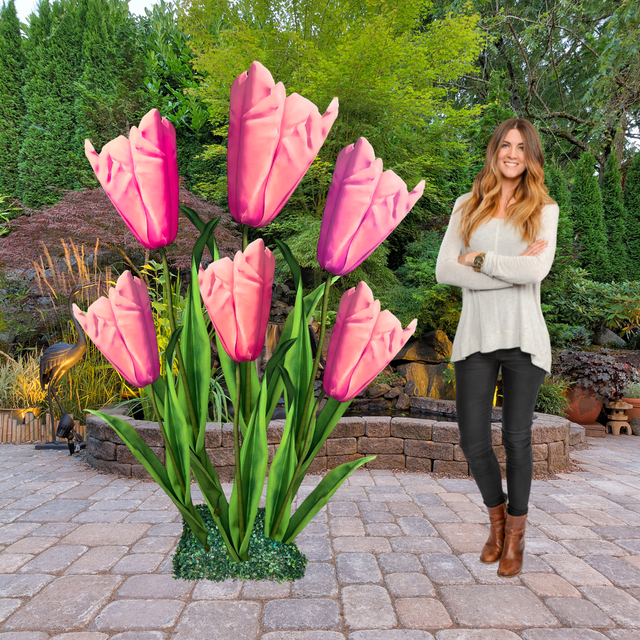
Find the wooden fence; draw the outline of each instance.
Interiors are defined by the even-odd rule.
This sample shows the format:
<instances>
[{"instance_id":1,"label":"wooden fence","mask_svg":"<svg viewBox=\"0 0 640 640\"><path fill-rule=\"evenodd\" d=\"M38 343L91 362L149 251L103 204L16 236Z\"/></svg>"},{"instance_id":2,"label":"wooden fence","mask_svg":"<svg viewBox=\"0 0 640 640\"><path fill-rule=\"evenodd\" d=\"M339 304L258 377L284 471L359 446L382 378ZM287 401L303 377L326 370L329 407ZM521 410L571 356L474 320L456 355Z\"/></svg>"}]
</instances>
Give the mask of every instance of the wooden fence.
<instances>
[{"instance_id":1,"label":"wooden fence","mask_svg":"<svg viewBox=\"0 0 640 640\"><path fill-rule=\"evenodd\" d=\"M35 417L29 413L23 424L20 420L11 417L6 413L0 413L0 443L13 443L17 444L35 442L51 442L50 414L46 413L43 420L39 417ZM81 425L78 420L74 420L74 430L86 440L86 425ZM61 442L66 442L66 439L56 438ZM56 420L55 426L57 427L58 421Z\"/></svg>"}]
</instances>

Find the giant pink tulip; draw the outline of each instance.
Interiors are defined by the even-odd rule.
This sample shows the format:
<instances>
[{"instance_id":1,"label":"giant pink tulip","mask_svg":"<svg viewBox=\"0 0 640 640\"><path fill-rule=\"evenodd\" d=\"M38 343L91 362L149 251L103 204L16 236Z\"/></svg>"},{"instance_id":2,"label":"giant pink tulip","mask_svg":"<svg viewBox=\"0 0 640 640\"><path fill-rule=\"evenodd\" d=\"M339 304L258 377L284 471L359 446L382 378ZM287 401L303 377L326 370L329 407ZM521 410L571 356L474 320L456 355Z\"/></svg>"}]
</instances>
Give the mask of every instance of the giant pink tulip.
<instances>
[{"instance_id":1,"label":"giant pink tulip","mask_svg":"<svg viewBox=\"0 0 640 640\"><path fill-rule=\"evenodd\" d=\"M100 183L130 230L139 242L148 249L157 249L171 244L175 239L178 227L179 199L176 136L173 125L159 114L158 109L153 109L142 118L139 128L131 127L129 138L121 136L107 143L98 155L90 141L85 139L85 153L91 164Z\"/></svg>"},{"instance_id":2,"label":"giant pink tulip","mask_svg":"<svg viewBox=\"0 0 640 640\"><path fill-rule=\"evenodd\" d=\"M258 228L268 225L282 209L312 163L338 114L338 99L334 98L324 115L320 116L318 109L312 102L295 93L287 97L283 83L275 84L269 71L258 62L253 62L249 70L237 77L231 88L227 153L228 199L230 212L236 221Z\"/></svg>"},{"instance_id":3,"label":"giant pink tulip","mask_svg":"<svg viewBox=\"0 0 640 640\"><path fill-rule=\"evenodd\" d=\"M115 288L111 287L107 298L101 297L88 308L86 315L74 304L74 314L83 329L113 367L133 386L143 387L155 381L160 373L160 366L156 333L148 291L144 282L125 271L118 279Z\"/></svg>"},{"instance_id":4,"label":"giant pink tulip","mask_svg":"<svg viewBox=\"0 0 640 640\"><path fill-rule=\"evenodd\" d=\"M365 138L360 138L357 142L344 148L338 156L325 206L317 252L318 261L323 268L336 275L344 275L354 270L378 247L403 219L422 195L425 183L423 179L410 194L403 180L391 170L383 172L382 159L376 159L373 148Z\"/></svg>"},{"instance_id":5,"label":"giant pink tulip","mask_svg":"<svg viewBox=\"0 0 640 640\"><path fill-rule=\"evenodd\" d=\"M331 335L323 381L324 389L327 395L341 402L350 401L366 388L389 363L402 348L414 332L417 324L416 318L403 331L400 322L389 310L380 311L380 301L374 299L371 289L364 282L360 282L357 287L346 291L341 298L334 328Z\"/></svg>"},{"instance_id":6,"label":"giant pink tulip","mask_svg":"<svg viewBox=\"0 0 640 640\"><path fill-rule=\"evenodd\" d=\"M262 238L250 243L244 252L237 251L233 261L228 258L223 258L211 263L206 270L200 268L199 277L200 291L211 320L226 352L233 361L240 362L250 361L257 358L263 348L270 310L275 267L275 259L271 251L265 247Z\"/></svg>"}]
</instances>

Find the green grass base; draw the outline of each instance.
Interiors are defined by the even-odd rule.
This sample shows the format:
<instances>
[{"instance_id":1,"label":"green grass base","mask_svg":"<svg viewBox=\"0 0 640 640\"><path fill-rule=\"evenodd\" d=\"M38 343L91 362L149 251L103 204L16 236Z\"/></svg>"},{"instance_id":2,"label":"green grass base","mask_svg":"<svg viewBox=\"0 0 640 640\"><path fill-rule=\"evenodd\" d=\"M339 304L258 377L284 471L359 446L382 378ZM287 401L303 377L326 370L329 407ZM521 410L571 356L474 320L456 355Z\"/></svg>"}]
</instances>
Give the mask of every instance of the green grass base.
<instances>
[{"instance_id":1,"label":"green grass base","mask_svg":"<svg viewBox=\"0 0 640 640\"><path fill-rule=\"evenodd\" d=\"M304 577L307 561L306 556L300 551L295 543L286 544L264 537L264 508L259 508L249 546L249 560L242 562L231 561L219 531L206 505L196 505L207 527L210 552L205 552L204 548L186 525L173 558L173 577L189 580L206 579L219 582L230 578L236 580L269 580L279 582L293 581Z\"/></svg>"}]
</instances>

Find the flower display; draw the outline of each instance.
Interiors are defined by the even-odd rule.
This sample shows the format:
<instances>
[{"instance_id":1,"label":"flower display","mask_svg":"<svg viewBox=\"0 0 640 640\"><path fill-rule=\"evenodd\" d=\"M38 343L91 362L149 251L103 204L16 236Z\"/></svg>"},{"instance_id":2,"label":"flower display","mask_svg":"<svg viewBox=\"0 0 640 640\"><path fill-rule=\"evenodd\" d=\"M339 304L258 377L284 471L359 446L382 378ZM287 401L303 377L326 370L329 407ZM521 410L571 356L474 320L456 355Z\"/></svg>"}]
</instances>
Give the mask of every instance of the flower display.
<instances>
[{"instance_id":1,"label":"flower display","mask_svg":"<svg viewBox=\"0 0 640 640\"><path fill-rule=\"evenodd\" d=\"M126 271L118 278L115 288L111 287L107 298L101 297L89 307L85 314L74 304L74 314L81 326L105 357L122 376L133 386L144 387L154 382L160 374L160 366L156 333L148 290L143 282Z\"/></svg>"},{"instance_id":2,"label":"flower display","mask_svg":"<svg viewBox=\"0 0 640 640\"><path fill-rule=\"evenodd\" d=\"M179 199L176 135L173 125L166 119L161 117L157 109L153 109L142 118L139 127L131 127L129 138L121 136L107 143L98 154L89 140L85 140L85 153L100 183L130 230L139 242L148 249L158 249L172 243L175 239L178 227Z\"/></svg>"},{"instance_id":3,"label":"flower display","mask_svg":"<svg viewBox=\"0 0 640 640\"><path fill-rule=\"evenodd\" d=\"M230 99L227 166L228 178L228 199L230 212L236 221L258 228L267 226L282 209L312 163L338 114L338 99L334 99L323 116L312 102L295 93L287 97L283 83L275 84L269 71L258 62L254 62L248 71L238 76L232 85Z\"/></svg>"},{"instance_id":4,"label":"flower display","mask_svg":"<svg viewBox=\"0 0 640 640\"><path fill-rule=\"evenodd\" d=\"M344 275L354 270L379 246L404 218L424 192L424 179L409 193L403 180L392 171L383 171L382 159L376 159L373 148L365 138L360 138L357 142L344 148L338 156L325 206L319 239L317 255L320 265L334 275Z\"/></svg>"},{"instance_id":5,"label":"flower display","mask_svg":"<svg viewBox=\"0 0 640 640\"><path fill-rule=\"evenodd\" d=\"M265 247L262 239L258 239L247 246L244 252L237 251L233 261L228 258L223 258L210 264L206 270L199 269L199 282L201 294L212 322L227 354L236 362L244 362L256 359L263 348L270 310L275 267L275 259L271 251Z\"/></svg>"},{"instance_id":6,"label":"flower display","mask_svg":"<svg viewBox=\"0 0 640 640\"><path fill-rule=\"evenodd\" d=\"M358 286L345 292L341 299L328 351L323 384L327 395L341 402L348 402L358 395L389 363L402 348L414 332L417 324L416 318L403 331L400 322L389 310L380 311L380 301L374 299L372 291L365 282L360 282Z\"/></svg>"}]
</instances>

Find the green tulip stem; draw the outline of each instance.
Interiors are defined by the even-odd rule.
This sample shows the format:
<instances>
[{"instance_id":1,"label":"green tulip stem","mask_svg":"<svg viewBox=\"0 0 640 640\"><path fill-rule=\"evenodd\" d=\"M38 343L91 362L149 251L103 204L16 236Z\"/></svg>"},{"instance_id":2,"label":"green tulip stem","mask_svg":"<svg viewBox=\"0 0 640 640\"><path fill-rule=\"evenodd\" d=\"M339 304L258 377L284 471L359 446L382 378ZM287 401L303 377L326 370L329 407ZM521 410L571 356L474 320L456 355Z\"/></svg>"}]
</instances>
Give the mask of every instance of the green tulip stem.
<instances>
[{"instance_id":1,"label":"green tulip stem","mask_svg":"<svg viewBox=\"0 0 640 640\"><path fill-rule=\"evenodd\" d=\"M180 345L180 341L178 341L176 352L178 362L178 366L184 389L186 402L189 415L195 440L197 441L198 437L198 423L193 405ZM173 301L173 297L171 285L171 279L165 248L161 247L159 250L162 257L163 270L165 282L164 287L166 301L171 329L172 335L176 330L177 326Z\"/></svg>"},{"instance_id":2,"label":"green tulip stem","mask_svg":"<svg viewBox=\"0 0 640 640\"><path fill-rule=\"evenodd\" d=\"M251 413L251 367L256 365L253 361L248 361L244 363L245 369L245 393L244 404L243 409L245 426L248 426L249 424Z\"/></svg>"},{"instance_id":3,"label":"green tulip stem","mask_svg":"<svg viewBox=\"0 0 640 640\"><path fill-rule=\"evenodd\" d=\"M248 245L248 239L249 225L243 224L242 250L243 252L245 251Z\"/></svg>"},{"instance_id":4,"label":"green tulip stem","mask_svg":"<svg viewBox=\"0 0 640 640\"><path fill-rule=\"evenodd\" d=\"M308 450L311 441L312 433L310 426L312 418L324 396L324 390L320 395L314 403L313 412L310 417L306 432L304 446L300 456L298 457L298 461L285 497L281 505L276 519L274 525L271 529L271 535L276 536L288 504L291 499L296 479L305 461L306 454Z\"/></svg>"},{"instance_id":5,"label":"green tulip stem","mask_svg":"<svg viewBox=\"0 0 640 640\"><path fill-rule=\"evenodd\" d=\"M303 441L303 436L306 440L306 436L307 414L311 404L311 400L314 394L315 383L323 346L325 334L325 328L328 306L330 288L333 275L327 271L327 278L324 291L320 324L320 334L311 377L305 400L303 411L301 415L301 427L296 435L296 454L301 458L301 448ZM311 419L307 423L311 425Z\"/></svg>"},{"instance_id":6,"label":"green tulip stem","mask_svg":"<svg viewBox=\"0 0 640 640\"><path fill-rule=\"evenodd\" d=\"M238 520L240 547L245 535L245 528L243 508L242 485L240 462L239 422L239 417L241 394L241 374L240 363L235 363L236 375L236 387L233 424L234 428L234 443L235 465L235 472L234 476L237 495L237 504Z\"/></svg>"},{"instance_id":7,"label":"green tulip stem","mask_svg":"<svg viewBox=\"0 0 640 640\"><path fill-rule=\"evenodd\" d=\"M178 479L183 494L182 498L186 497L186 488L183 479L176 461L174 452L167 437L165 427L157 405L155 394L152 385L148 385L149 394L152 402L153 407L158 423L160 429L165 442L165 448L168 453L175 470L175 474Z\"/></svg>"},{"instance_id":8,"label":"green tulip stem","mask_svg":"<svg viewBox=\"0 0 640 640\"><path fill-rule=\"evenodd\" d=\"M251 414L251 365L256 366L251 362L249 361L245 363L245 394L243 410L245 426L246 424L248 426ZM242 250L245 251L248 245L248 239L249 225L243 224L242 227Z\"/></svg>"}]
</instances>

